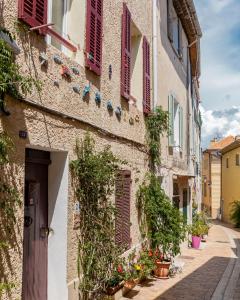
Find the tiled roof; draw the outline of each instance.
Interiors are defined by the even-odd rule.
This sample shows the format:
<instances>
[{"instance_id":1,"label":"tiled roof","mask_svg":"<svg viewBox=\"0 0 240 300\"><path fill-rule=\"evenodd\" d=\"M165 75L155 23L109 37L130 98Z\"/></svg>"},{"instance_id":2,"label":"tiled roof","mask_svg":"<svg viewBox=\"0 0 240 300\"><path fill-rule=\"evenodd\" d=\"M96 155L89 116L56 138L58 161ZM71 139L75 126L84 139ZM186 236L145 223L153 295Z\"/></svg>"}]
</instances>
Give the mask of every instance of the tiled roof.
<instances>
[{"instance_id":1,"label":"tiled roof","mask_svg":"<svg viewBox=\"0 0 240 300\"><path fill-rule=\"evenodd\" d=\"M230 135L231 136L228 136L218 141L211 141L210 145L208 149L211 150L218 150L222 149L235 141L235 137L234 137Z\"/></svg>"}]
</instances>

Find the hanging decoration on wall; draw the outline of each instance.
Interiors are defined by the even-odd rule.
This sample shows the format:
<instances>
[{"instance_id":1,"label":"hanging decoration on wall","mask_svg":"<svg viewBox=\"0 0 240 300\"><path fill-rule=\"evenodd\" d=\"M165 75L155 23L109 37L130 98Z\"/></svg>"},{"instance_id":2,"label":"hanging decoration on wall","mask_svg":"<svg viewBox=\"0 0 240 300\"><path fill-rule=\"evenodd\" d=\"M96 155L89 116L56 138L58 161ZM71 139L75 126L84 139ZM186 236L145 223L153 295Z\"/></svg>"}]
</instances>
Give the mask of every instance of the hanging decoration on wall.
<instances>
[{"instance_id":1,"label":"hanging decoration on wall","mask_svg":"<svg viewBox=\"0 0 240 300\"><path fill-rule=\"evenodd\" d=\"M133 117L130 117L129 119L129 123L130 125L134 125L134 121Z\"/></svg>"},{"instance_id":2,"label":"hanging decoration on wall","mask_svg":"<svg viewBox=\"0 0 240 300\"><path fill-rule=\"evenodd\" d=\"M115 112L116 116L119 118L121 118L122 112L122 111L121 107L117 106L119 107L116 107Z\"/></svg>"},{"instance_id":3,"label":"hanging decoration on wall","mask_svg":"<svg viewBox=\"0 0 240 300\"><path fill-rule=\"evenodd\" d=\"M73 91L78 94L80 94L80 86L76 85L74 86L73 87Z\"/></svg>"},{"instance_id":4,"label":"hanging decoration on wall","mask_svg":"<svg viewBox=\"0 0 240 300\"><path fill-rule=\"evenodd\" d=\"M95 100L97 104L100 104L101 102L101 94L98 92L96 92L95 95Z\"/></svg>"},{"instance_id":5,"label":"hanging decoration on wall","mask_svg":"<svg viewBox=\"0 0 240 300\"><path fill-rule=\"evenodd\" d=\"M110 63L109 68L109 78L111 81L112 77L112 65Z\"/></svg>"},{"instance_id":6,"label":"hanging decoration on wall","mask_svg":"<svg viewBox=\"0 0 240 300\"><path fill-rule=\"evenodd\" d=\"M139 115L136 115L135 117L135 121L138 122L140 121L140 119Z\"/></svg>"},{"instance_id":7,"label":"hanging decoration on wall","mask_svg":"<svg viewBox=\"0 0 240 300\"><path fill-rule=\"evenodd\" d=\"M74 67L71 67L72 72L76 75L79 75L80 74L80 70L77 68L73 66Z\"/></svg>"},{"instance_id":8,"label":"hanging decoration on wall","mask_svg":"<svg viewBox=\"0 0 240 300\"><path fill-rule=\"evenodd\" d=\"M58 89L60 85L58 80L54 80L54 86L58 87Z\"/></svg>"},{"instance_id":9,"label":"hanging decoration on wall","mask_svg":"<svg viewBox=\"0 0 240 300\"><path fill-rule=\"evenodd\" d=\"M60 74L64 77L68 79L71 79L71 74L70 70L66 65L62 65L60 72Z\"/></svg>"},{"instance_id":10,"label":"hanging decoration on wall","mask_svg":"<svg viewBox=\"0 0 240 300\"><path fill-rule=\"evenodd\" d=\"M107 107L108 111L113 111L113 107L111 102L110 99L107 103Z\"/></svg>"},{"instance_id":11,"label":"hanging decoration on wall","mask_svg":"<svg viewBox=\"0 0 240 300\"><path fill-rule=\"evenodd\" d=\"M90 84L88 85L86 85L83 90L83 98L85 98L90 92Z\"/></svg>"},{"instance_id":12,"label":"hanging decoration on wall","mask_svg":"<svg viewBox=\"0 0 240 300\"><path fill-rule=\"evenodd\" d=\"M54 55L53 58L54 62L58 64L63 64L63 62L60 56L56 55Z\"/></svg>"},{"instance_id":13,"label":"hanging decoration on wall","mask_svg":"<svg viewBox=\"0 0 240 300\"><path fill-rule=\"evenodd\" d=\"M39 56L39 59L41 66L47 66L48 64L48 56L45 54L47 53L41 52Z\"/></svg>"}]
</instances>

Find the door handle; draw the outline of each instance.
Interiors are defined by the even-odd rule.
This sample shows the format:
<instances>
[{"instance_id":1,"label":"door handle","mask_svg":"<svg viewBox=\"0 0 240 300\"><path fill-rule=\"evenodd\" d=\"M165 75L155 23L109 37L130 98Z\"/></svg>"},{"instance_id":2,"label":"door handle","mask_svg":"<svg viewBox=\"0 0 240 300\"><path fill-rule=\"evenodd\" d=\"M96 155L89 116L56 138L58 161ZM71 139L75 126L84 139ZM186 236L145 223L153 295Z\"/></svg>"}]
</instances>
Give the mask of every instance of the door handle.
<instances>
[{"instance_id":1,"label":"door handle","mask_svg":"<svg viewBox=\"0 0 240 300\"><path fill-rule=\"evenodd\" d=\"M40 237L43 238L47 238L49 234L49 228L47 227L41 227L40 230Z\"/></svg>"}]
</instances>

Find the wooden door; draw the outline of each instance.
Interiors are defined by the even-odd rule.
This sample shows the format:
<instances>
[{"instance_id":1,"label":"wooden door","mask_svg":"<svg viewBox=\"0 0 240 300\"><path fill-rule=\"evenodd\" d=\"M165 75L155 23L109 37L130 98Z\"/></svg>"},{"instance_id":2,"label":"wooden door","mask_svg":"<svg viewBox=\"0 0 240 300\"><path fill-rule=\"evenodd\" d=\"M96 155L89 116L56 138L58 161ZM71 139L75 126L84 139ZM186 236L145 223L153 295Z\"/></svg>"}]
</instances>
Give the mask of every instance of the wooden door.
<instances>
[{"instance_id":1,"label":"wooden door","mask_svg":"<svg viewBox=\"0 0 240 300\"><path fill-rule=\"evenodd\" d=\"M188 191L187 189L183 189L183 214L187 221L188 215Z\"/></svg>"},{"instance_id":2,"label":"wooden door","mask_svg":"<svg viewBox=\"0 0 240 300\"><path fill-rule=\"evenodd\" d=\"M24 224L24 239L23 262L23 300L47 300L47 263L48 231L48 166L50 162L50 153L37 150L27 149L26 152L25 179L25 191Z\"/></svg>"}]
</instances>

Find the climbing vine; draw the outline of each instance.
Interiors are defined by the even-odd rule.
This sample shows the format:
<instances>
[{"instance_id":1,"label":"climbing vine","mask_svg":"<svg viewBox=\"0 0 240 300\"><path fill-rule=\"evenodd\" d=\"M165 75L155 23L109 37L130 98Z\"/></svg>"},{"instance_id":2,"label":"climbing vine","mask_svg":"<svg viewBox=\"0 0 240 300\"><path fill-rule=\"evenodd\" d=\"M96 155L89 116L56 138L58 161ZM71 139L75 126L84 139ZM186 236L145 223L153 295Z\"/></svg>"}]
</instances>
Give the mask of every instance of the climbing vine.
<instances>
[{"instance_id":1,"label":"climbing vine","mask_svg":"<svg viewBox=\"0 0 240 300\"><path fill-rule=\"evenodd\" d=\"M4 95L8 94L16 98L20 98L28 93L32 90L33 86L37 87L37 89L40 89L40 83L36 80L30 76L25 76L21 74L20 70L20 66L16 63L13 52L10 46L2 39L0 39L0 108L4 111ZM13 42L14 38L12 34L7 30L2 28L0 31L8 35L10 40Z\"/></svg>"},{"instance_id":2,"label":"climbing vine","mask_svg":"<svg viewBox=\"0 0 240 300\"><path fill-rule=\"evenodd\" d=\"M146 127L147 131L146 136L146 140L149 150L150 164L151 168L154 168L156 164L160 164L161 148L161 137L167 132L168 128L168 112L164 111L160 105L159 107L157 107L154 113L150 115L149 116L146 120Z\"/></svg>"},{"instance_id":3,"label":"climbing vine","mask_svg":"<svg viewBox=\"0 0 240 300\"><path fill-rule=\"evenodd\" d=\"M146 176L145 180L137 192L137 204L141 222L140 226L143 234L148 238L150 246L161 251L164 259L168 259L180 252L180 243L185 239L185 223L182 214L173 205L161 186L161 182L156 173L156 168L161 162L161 137L168 134L168 130L169 126L168 121L168 112L163 111L162 107L158 107L153 114L148 117L146 121L146 140L149 150L150 171Z\"/></svg>"},{"instance_id":4,"label":"climbing vine","mask_svg":"<svg viewBox=\"0 0 240 300\"><path fill-rule=\"evenodd\" d=\"M0 134L0 174L1 172L0 181L0 255L0 266L1 264L0 273L0 295L5 292L9 293L11 289L15 286L13 282L7 282L3 260L5 256L9 256L8 252L15 242L14 227L17 221L16 216L17 207L21 205L20 198L17 189L10 184L8 176L6 176L6 168L9 162L9 152L13 150L14 145L10 137L6 133L2 132Z\"/></svg>"},{"instance_id":5,"label":"climbing vine","mask_svg":"<svg viewBox=\"0 0 240 300\"><path fill-rule=\"evenodd\" d=\"M114 190L116 173L119 167L122 162L114 156L108 147L97 153L95 149L95 144L93 139L87 134L81 142L77 142L76 149L77 159L70 163L73 174L75 189L75 193L80 209L80 221L78 239L78 267L80 284L79 287L81 295L81 299L85 300L90 298L97 299L101 293L105 290L107 282L113 278L114 267L119 258L121 251L115 244L115 208L110 200Z\"/></svg>"}]
</instances>

